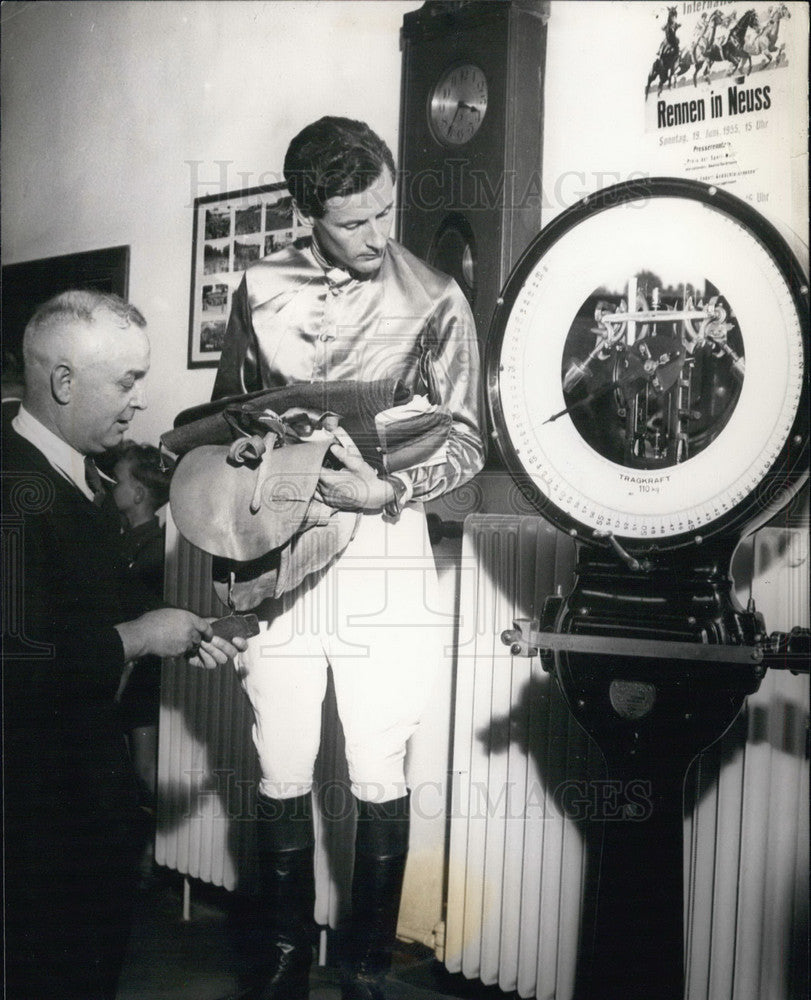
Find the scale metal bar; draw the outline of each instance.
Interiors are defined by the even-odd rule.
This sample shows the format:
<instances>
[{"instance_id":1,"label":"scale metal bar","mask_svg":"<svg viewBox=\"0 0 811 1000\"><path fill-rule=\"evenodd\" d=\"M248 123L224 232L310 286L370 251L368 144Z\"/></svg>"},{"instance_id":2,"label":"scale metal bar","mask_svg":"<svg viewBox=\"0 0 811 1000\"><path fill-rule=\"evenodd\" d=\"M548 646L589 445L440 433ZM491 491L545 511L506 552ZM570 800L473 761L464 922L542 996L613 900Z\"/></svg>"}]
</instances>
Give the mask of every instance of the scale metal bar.
<instances>
[{"instance_id":1,"label":"scale metal bar","mask_svg":"<svg viewBox=\"0 0 811 1000\"><path fill-rule=\"evenodd\" d=\"M606 313L600 316L599 322L608 323L640 322L645 323L672 322L688 320L698 320L713 319L714 312L703 310L658 311L650 310L648 311Z\"/></svg>"},{"instance_id":2,"label":"scale metal bar","mask_svg":"<svg viewBox=\"0 0 811 1000\"><path fill-rule=\"evenodd\" d=\"M532 648L581 653L622 656L748 664L759 663L763 660L763 652L759 647L643 639L536 631L531 629L524 633L517 629L513 632L505 633L504 643L521 646L525 642Z\"/></svg>"}]
</instances>

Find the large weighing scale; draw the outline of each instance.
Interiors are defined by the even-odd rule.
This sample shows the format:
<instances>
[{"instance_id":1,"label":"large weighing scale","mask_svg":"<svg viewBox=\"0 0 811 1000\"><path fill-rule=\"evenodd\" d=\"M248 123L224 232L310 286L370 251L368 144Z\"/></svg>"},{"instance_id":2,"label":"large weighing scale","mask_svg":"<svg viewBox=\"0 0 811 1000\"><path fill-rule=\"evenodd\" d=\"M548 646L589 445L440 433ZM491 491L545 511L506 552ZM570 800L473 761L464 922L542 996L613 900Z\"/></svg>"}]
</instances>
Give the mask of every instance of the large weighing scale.
<instances>
[{"instance_id":1,"label":"large weighing scale","mask_svg":"<svg viewBox=\"0 0 811 1000\"><path fill-rule=\"evenodd\" d=\"M769 635L755 606L739 606L729 577L732 555L741 538L771 518L796 495L809 474L808 281L782 235L746 203L720 189L685 180L644 179L604 189L563 213L529 245L499 297L486 347L487 398L498 455L535 509L576 541L577 571L570 594L548 598L538 621L516 621L502 636L515 655L537 655L556 679L573 715L600 747L611 780L633 791L617 820L604 824L599 883L590 925L588 1000L682 1000L684 992L682 792L687 769L695 757L723 734L770 667L808 670L808 632Z\"/></svg>"}]
</instances>

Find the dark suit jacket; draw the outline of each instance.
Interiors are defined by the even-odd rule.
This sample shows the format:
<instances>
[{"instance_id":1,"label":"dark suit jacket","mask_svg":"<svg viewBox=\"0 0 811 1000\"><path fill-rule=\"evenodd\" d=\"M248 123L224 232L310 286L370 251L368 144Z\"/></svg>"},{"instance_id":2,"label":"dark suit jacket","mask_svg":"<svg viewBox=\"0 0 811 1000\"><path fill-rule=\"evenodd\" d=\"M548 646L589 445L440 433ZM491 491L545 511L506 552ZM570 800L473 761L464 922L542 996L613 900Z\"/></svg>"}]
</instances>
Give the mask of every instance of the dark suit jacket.
<instances>
[{"instance_id":1,"label":"dark suit jacket","mask_svg":"<svg viewBox=\"0 0 811 1000\"><path fill-rule=\"evenodd\" d=\"M122 536L122 547L128 573L128 580L132 581L133 586L142 589L148 602L142 610L163 607L165 530L155 515L151 520L125 531ZM148 654L136 661L123 692L120 703L121 724L125 732L142 727L157 726L159 714L162 661L160 657Z\"/></svg>"},{"instance_id":2,"label":"dark suit jacket","mask_svg":"<svg viewBox=\"0 0 811 1000\"><path fill-rule=\"evenodd\" d=\"M8 547L9 563L5 566L15 599L7 629L14 623L16 635L6 635L4 685L7 780L16 776L17 765L26 771L29 791L67 772L70 798L88 805L99 802L98 791L78 780L72 765L89 764L92 770L116 768L120 759L120 730L115 729L114 697L124 664L123 648L114 624L131 617L132 602L129 597L120 547L119 518L111 496L98 508L53 469L39 450L10 429L4 443L3 504L5 521L14 529L19 544ZM46 773L34 772L29 762L16 759L15 750L24 746L31 758L44 764Z\"/></svg>"},{"instance_id":3,"label":"dark suit jacket","mask_svg":"<svg viewBox=\"0 0 811 1000\"><path fill-rule=\"evenodd\" d=\"M113 893L121 893L137 849L138 811L136 789L114 701L124 663L124 651L114 624L133 617L120 550L119 519L112 496L99 508L54 470L37 449L8 426L3 441L3 515L5 559L3 695L6 898L10 959L22 954L30 970L74 956L80 976L103 964L106 945L100 940L106 924L119 917L107 911ZM69 992L70 967L53 974L61 996L104 996L89 981ZM75 939L66 943L65 934L75 928Z\"/></svg>"}]
</instances>

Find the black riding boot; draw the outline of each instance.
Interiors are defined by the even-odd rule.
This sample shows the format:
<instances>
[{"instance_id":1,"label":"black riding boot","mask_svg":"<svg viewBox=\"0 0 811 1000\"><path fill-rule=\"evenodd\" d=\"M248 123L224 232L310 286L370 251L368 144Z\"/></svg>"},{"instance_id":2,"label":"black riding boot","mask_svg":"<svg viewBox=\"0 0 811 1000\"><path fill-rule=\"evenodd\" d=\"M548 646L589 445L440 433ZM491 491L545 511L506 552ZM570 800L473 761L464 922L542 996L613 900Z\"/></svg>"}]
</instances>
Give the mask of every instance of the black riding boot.
<instances>
[{"instance_id":1,"label":"black riding boot","mask_svg":"<svg viewBox=\"0 0 811 1000\"><path fill-rule=\"evenodd\" d=\"M311 794L284 800L268 798L260 793L258 797L257 840L262 914L270 936L269 943L272 952L268 966L263 970L257 986L244 995L247 1000L305 1000L309 995L309 972L313 956L312 934L315 893L313 860L314 848Z\"/></svg>"},{"instance_id":2,"label":"black riding boot","mask_svg":"<svg viewBox=\"0 0 811 1000\"><path fill-rule=\"evenodd\" d=\"M409 795L381 804L359 801L354 872L352 888L352 913L347 951L342 972L342 1000L385 1000L384 981L391 964L409 839Z\"/></svg>"}]
</instances>

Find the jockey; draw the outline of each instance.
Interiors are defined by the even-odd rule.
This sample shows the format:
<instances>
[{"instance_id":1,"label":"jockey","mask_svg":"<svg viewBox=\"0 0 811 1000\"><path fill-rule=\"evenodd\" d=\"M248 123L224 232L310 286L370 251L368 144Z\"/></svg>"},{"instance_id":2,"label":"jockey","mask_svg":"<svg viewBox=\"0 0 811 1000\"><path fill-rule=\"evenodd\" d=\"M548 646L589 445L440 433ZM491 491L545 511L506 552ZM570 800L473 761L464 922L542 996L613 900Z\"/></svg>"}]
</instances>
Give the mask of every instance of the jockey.
<instances>
[{"instance_id":1,"label":"jockey","mask_svg":"<svg viewBox=\"0 0 811 1000\"><path fill-rule=\"evenodd\" d=\"M681 25L676 19L676 7L670 7L667 21L663 29L665 37L660 46L658 54L658 58L663 59L669 54L674 52L678 53L679 47L678 43L677 32Z\"/></svg>"}]
</instances>

